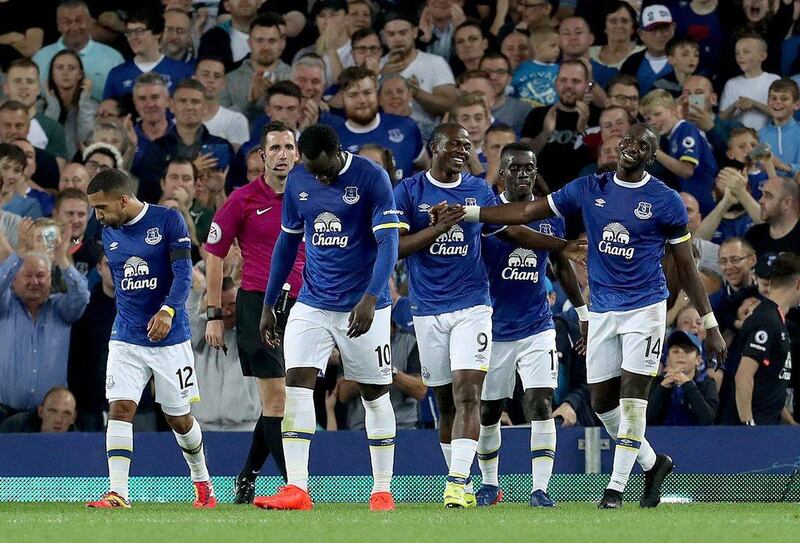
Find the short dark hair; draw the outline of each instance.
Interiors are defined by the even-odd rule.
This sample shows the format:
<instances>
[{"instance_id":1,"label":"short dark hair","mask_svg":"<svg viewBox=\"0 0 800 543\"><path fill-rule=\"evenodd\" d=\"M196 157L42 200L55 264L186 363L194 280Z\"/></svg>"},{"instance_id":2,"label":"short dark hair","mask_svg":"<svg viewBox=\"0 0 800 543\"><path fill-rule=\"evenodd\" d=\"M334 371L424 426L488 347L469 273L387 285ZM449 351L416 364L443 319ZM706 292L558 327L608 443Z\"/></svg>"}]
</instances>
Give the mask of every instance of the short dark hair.
<instances>
[{"instance_id":1,"label":"short dark hair","mask_svg":"<svg viewBox=\"0 0 800 543\"><path fill-rule=\"evenodd\" d=\"M501 52L497 51L492 52L488 52L483 56L479 62L479 69L483 71L483 65L485 61L492 60L502 60L506 63L510 70L511 63L507 56Z\"/></svg>"},{"instance_id":2,"label":"short dark hair","mask_svg":"<svg viewBox=\"0 0 800 543\"><path fill-rule=\"evenodd\" d=\"M486 80L488 84L490 76L488 72L478 69L475 70L467 70L460 74L456 80L456 86L459 86L466 81L474 79L479 79Z\"/></svg>"},{"instance_id":3,"label":"short dark hair","mask_svg":"<svg viewBox=\"0 0 800 543\"><path fill-rule=\"evenodd\" d=\"M188 89L198 91L205 95L205 88L202 83L194 79L190 78L186 78L181 81L176 85L173 95L177 93L178 90L183 89Z\"/></svg>"},{"instance_id":4,"label":"short dark hair","mask_svg":"<svg viewBox=\"0 0 800 543\"><path fill-rule=\"evenodd\" d=\"M481 36L485 38L486 36L483 28L479 20L472 18L467 18L456 27L453 33L454 38L458 31L464 28L471 27L478 29L481 34Z\"/></svg>"},{"instance_id":5,"label":"short dark hair","mask_svg":"<svg viewBox=\"0 0 800 543\"><path fill-rule=\"evenodd\" d=\"M418 21L416 17L409 12L402 11L389 11L386 15L384 19L384 26L390 22L397 20L404 21L408 23L413 27L418 27Z\"/></svg>"},{"instance_id":6,"label":"short dark hair","mask_svg":"<svg viewBox=\"0 0 800 543\"><path fill-rule=\"evenodd\" d=\"M489 134L497 132L513 134L516 138L517 134L513 127L505 123L500 122L496 122L488 128L485 134L487 138Z\"/></svg>"},{"instance_id":7,"label":"short dark hair","mask_svg":"<svg viewBox=\"0 0 800 543\"><path fill-rule=\"evenodd\" d=\"M11 69L17 68L26 69L35 69L38 75L40 72L38 65L29 58L25 57L21 57L13 60L9 64L6 73L9 73Z\"/></svg>"},{"instance_id":8,"label":"short dark hair","mask_svg":"<svg viewBox=\"0 0 800 543\"><path fill-rule=\"evenodd\" d=\"M344 69L340 74L337 83L341 91L345 91L356 83L366 78L372 79L377 91L377 75L371 70L367 68L358 66L352 66Z\"/></svg>"},{"instance_id":9,"label":"short dark hair","mask_svg":"<svg viewBox=\"0 0 800 543\"><path fill-rule=\"evenodd\" d=\"M99 172L90 182L87 188L87 194L94 194L99 192L103 192L118 195L134 196L132 183L126 173L118 169L108 169Z\"/></svg>"},{"instance_id":10,"label":"short dark hair","mask_svg":"<svg viewBox=\"0 0 800 543\"><path fill-rule=\"evenodd\" d=\"M434 129L431 135L430 140L430 144L439 145L443 139L447 137L446 132L452 129L465 130L463 126L455 122L447 122L439 125Z\"/></svg>"},{"instance_id":11,"label":"short dark hair","mask_svg":"<svg viewBox=\"0 0 800 543\"><path fill-rule=\"evenodd\" d=\"M272 132L290 132L294 137L295 132L287 125L282 121L278 120L272 120L262 129L261 136L259 141L259 145L262 149L266 146L266 142L268 134Z\"/></svg>"},{"instance_id":12,"label":"short dark hair","mask_svg":"<svg viewBox=\"0 0 800 543\"><path fill-rule=\"evenodd\" d=\"M789 78L782 78L772 82L769 87L768 92L788 92L796 102L800 97L800 89L794 80Z\"/></svg>"},{"instance_id":13,"label":"short dark hair","mask_svg":"<svg viewBox=\"0 0 800 543\"><path fill-rule=\"evenodd\" d=\"M791 252L781 252L772 262L770 266L770 283L779 286L789 286L795 281L800 278L800 256Z\"/></svg>"},{"instance_id":14,"label":"short dark hair","mask_svg":"<svg viewBox=\"0 0 800 543\"><path fill-rule=\"evenodd\" d=\"M689 38L685 37L679 37L677 38L673 38L667 45L667 53L668 55L672 54L678 47L683 46L688 46L696 49L699 54L700 48L697 42Z\"/></svg>"},{"instance_id":15,"label":"short dark hair","mask_svg":"<svg viewBox=\"0 0 800 543\"><path fill-rule=\"evenodd\" d=\"M515 152L528 152L533 153L535 163L537 158L533 149L527 144L520 142L514 142L506 145L502 148L500 155L501 161L509 154Z\"/></svg>"},{"instance_id":16,"label":"short dark hair","mask_svg":"<svg viewBox=\"0 0 800 543\"><path fill-rule=\"evenodd\" d=\"M639 84L638 80L634 76L627 74L617 74L610 79L606 87L606 91L607 90L611 89L614 85L633 86L639 91Z\"/></svg>"},{"instance_id":17,"label":"short dark hair","mask_svg":"<svg viewBox=\"0 0 800 543\"><path fill-rule=\"evenodd\" d=\"M27 164L27 159L24 152L18 146L8 143L0 143L0 159L6 159L16 163L24 169Z\"/></svg>"},{"instance_id":18,"label":"short dark hair","mask_svg":"<svg viewBox=\"0 0 800 543\"><path fill-rule=\"evenodd\" d=\"M285 25L285 20L283 16L278 13L270 11L266 11L258 15L251 23L249 27L250 33L255 27L277 28L280 32L280 26ZM280 33L284 36L283 32Z\"/></svg>"},{"instance_id":19,"label":"short dark hair","mask_svg":"<svg viewBox=\"0 0 800 543\"><path fill-rule=\"evenodd\" d=\"M364 39L369 36L374 35L379 36L377 31L371 27L368 27L359 29L353 33L350 40L351 44L355 44L355 43Z\"/></svg>"},{"instance_id":20,"label":"short dark hair","mask_svg":"<svg viewBox=\"0 0 800 543\"><path fill-rule=\"evenodd\" d=\"M569 60L563 60L559 68L559 72L565 67L570 65L574 66L579 65L583 69L587 83L590 79L589 69L585 63L581 60L577 59L571 59Z\"/></svg>"},{"instance_id":21,"label":"short dark hair","mask_svg":"<svg viewBox=\"0 0 800 543\"><path fill-rule=\"evenodd\" d=\"M331 155L339 149L340 144L338 136L336 132L332 127L322 124L314 124L305 129L301 134L298 143L299 151L308 159L313 160L320 156L323 152L329 155Z\"/></svg>"},{"instance_id":22,"label":"short dark hair","mask_svg":"<svg viewBox=\"0 0 800 543\"><path fill-rule=\"evenodd\" d=\"M86 193L74 188L68 188L61 191L56 195L54 203L54 208L55 210L59 209L62 203L67 200L73 199L80 200L88 205L88 199Z\"/></svg>"},{"instance_id":23,"label":"short dark hair","mask_svg":"<svg viewBox=\"0 0 800 543\"><path fill-rule=\"evenodd\" d=\"M162 178L165 178L170 166L174 164L177 165L190 165L192 169L194 179L197 180L199 173L196 166L193 161L186 157L174 157L170 159L165 168L163 173Z\"/></svg>"},{"instance_id":24,"label":"short dark hair","mask_svg":"<svg viewBox=\"0 0 800 543\"><path fill-rule=\"evenodd\" d=\"M0 105L0 112L5 111L25 112L27 115L28 109L21 102L14 100L8 100Z\"/></svg>"},{"instance_id":25,"label":"short dark hair","mask_svg":"<svg viewBox=\"0 0 800 543\"><path fill-rule=\"evenodd\" d=\"M302 92L298 85L291 81L287 80L283 80L275 83L269 87L266 92L266 102L268 103L271 98L276 95L282 95L294 97L301 101L302 97Z\"/></svg>"},{"instance_id":26,"label":"short dark hair","mask_svg":"<svg viewBox=\"0 0 800 543\"><path fill-rule=\"evenodd\" d=\"M165 22L161 13L151 9L144 9L140 8L130 12L125 20L125 24L136 23L144 24L146 28L154 34L159 35L164 33Z\"/></svg>"}]
</instances>

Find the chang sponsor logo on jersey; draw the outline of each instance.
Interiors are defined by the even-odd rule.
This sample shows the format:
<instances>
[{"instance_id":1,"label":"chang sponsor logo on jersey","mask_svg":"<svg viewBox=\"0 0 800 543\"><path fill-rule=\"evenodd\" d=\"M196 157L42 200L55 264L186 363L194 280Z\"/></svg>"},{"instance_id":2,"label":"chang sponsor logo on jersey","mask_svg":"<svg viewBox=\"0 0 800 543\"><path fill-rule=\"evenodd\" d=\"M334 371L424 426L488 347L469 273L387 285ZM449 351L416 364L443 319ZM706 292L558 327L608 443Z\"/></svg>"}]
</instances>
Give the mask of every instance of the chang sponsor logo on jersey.
<instances>
[{"instance_id":1,"label":"chang sponsor logo on jersey","mask_svg":"<svg viewBox=\"0 0 800 543\"><path fill-rule=\"evenodd\" d=\"M617 222L609 224L603 228L602 234L602 238L598 245L598 249L603 253L616 256L621 256L628 260L632 259L635 249L627 246L630 242L630 234L625 226Z\"/></svg>"},{"instance_id":2,"label":"chang sponsor logo on jersey","mask_svg":"<svg viewBox=\"0 0 800 543\"><path fill-rule=\"evenodd\" d=\"M150 269L148 263L139 257L133 256L127 259L123 267L123 278L120 282L120 287L123 291L127 291L145 289L155 290L157 287L157 277L149 277L150 273Z\"/></svg>"},{"instance_id":3,"label":"chang sponsor logo on jersey","mask_svg":"<svg viewBox=\"0 0 800 543\"><path fill-rule=\"evenodd\" d=\"M456 224L450 227L448 231L438 236L435 241L431 246L429 250L431 254L435 255L456 256L466 256L469 248L465 241L465 236L462 227Z\"/></svg>"},{"instance_id":4,"label":"chang sponsor logo on jersey","mask_svg":"<svg viewBox=\"0 0 800 543\"><path fill-rule=\"evenodd\" d=\"M350 237L346 235L341 235L342 229L342 225L341 221L335 214L328 212L323 212L317 216L314 222L314 233L312 237L312 244L316 246L346 248Z\"/></svg>"},{"instance_id":5,"label":"chang sponsor logo on jersey","mask_svg":"<svg viewBox=\"0 0 800 543\"><path fill-rule=\"evenodd\" d=\"M507 265L501 272L501 277L506 280L527 281L538 282L539 277L539 273L537 269L538 261L536 253L531 250L521 248L517 248L509 255Z\"/></svg>"}]
</instances>

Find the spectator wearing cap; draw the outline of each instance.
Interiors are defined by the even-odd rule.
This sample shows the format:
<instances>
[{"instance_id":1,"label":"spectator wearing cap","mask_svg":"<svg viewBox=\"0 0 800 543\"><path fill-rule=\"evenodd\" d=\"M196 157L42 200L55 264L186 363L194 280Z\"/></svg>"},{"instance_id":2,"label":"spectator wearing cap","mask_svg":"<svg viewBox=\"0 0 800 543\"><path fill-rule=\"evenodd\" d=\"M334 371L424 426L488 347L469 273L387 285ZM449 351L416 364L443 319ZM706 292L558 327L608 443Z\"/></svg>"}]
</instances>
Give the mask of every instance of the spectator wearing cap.
<instances>
[{"instance_id":1,"label":"spectator wearing cap","mask_svg":"<svg viewBox=\"0 0 800 543\"><path fill-rule=\"evenodd\" d=\"M667 45L674 36L675 32L675 26L670 10L664 5L656 4L645 7L642 12L639 29L639 35L646 49L630 56L623 64L620 71L624 74L628 74L636 77L639 83L640 94L645 95L652 90L656 80L670 74L673 70L667 59Z\"/></svg>"},{"instance_id":2,"label":"spectator wearing cap","mask_svg":"<svg viewBox=\"0 0 800 543\"><path fill-rule=\"evenodd\" d=\"M243 114L220 105L219 100L220 94L226 88L225 67L221 60L209 58L204 58L197 62L194 78L201 82L205 88L206 104L204 118L204 125L212 135L228 140L236 150L249 139L249 123Z\"/></svg>"},{"instance_id":3,"label":"spectator wearing cap","mask_svg":"<svg viewBox=\"0 0 800 543\"><path fill-rule=\"evenodd\" d=\"M150 144L140 162L132 171L141 179L138 190L139 198L150 203L157 203L162 193L159 183L171 158L187 158L193 161L201 174L209 170L226 168L233 156L233 149L228 141L210 134L203 124L203 111L206 98L205 89L201 83L192 79L187 79L178 84L171 101L175 122L164 136Z\"/></svg>"},{"instance_id":4,"label":"spectator wearing cap","mask_svg":"<svg viewBox=\"0 0 800 543\"><path fill-rule=\"evenodd\" d=\"M755 249L758 256L769 254L774 255L785 251L800 254L800 224L798 224L800 199L800 186L793 180L783 177L775 177L767 180L762 187L762 196L759 202L761 209L761 224L754 225L744 236Z\"/></svg>"},{"instance_id":5,"label":"spectator wearing cap","mask_svg":"<svg viewBox=\"0 0 800 543\"><path fill-rule=\"evenodd\" d=\"M35 410L21 412L6 419L0 425L0 433L56 433L73 431L77 415L76 400L71 391L64 387L58 386L49 390L42 402Z\"/></svg>"},{"instance_id":6,"label":"spectator wearing cap","mask_svg":"<svg viewBox=\"0 0 800 543\"><path fill-rule=\"evenodd\" d=\"M248 40L250 53L237 69L227 75L225 88L221 91L219 97L220 105L242 113L251 123L263 110L267 88L273 83L291 78L291 67L280 59L286 47L286 30L284 18L275 13L268 12L257 17L250 23Z\"/></svg>"},{"instance_id":7,"label":"spectator wearing cap","mask_svg":"<svg viewBox=\"0 0 800 543\"><path fill-rule=\"evenodd\" d=\"M399 297L395 302L392 311L391 336L391 345L393 381L389 391L398 429L416 429L418 421L418 403L426 397L428 390L421 377L421 364L410 311L410 304L407 298ZM365 411L359 396L358 384L340 377L338 384L338 401L346 405L348 426L352 430L363 430L365 426Z\"/></svg>"},{"instance_id":8,"label":"spectator wearing cap","mask_svg":"<svg viewBox=\"0 0 800 543\"><path fill-rule=\"evenodd\" d=\"M703 363L701 342L696 335L676 329L668 338L664 347L667 352L664 373L656 377L651 388L647 409L647 423L653 425L676 426L704 426L713 424L719 402L717 388L713 380L707 378L699 369Z\"/></svg>"},{"instance_id":9,"label":"spectator wearing cap","mask_svg":"<svg viewBox=\"0 0 800 543\"><path fill-rule=\"evenodd\" d=\"M67 0L60 3L56 11L56 24L61 37L55 42L44 47L34 54L32 59L39 67L41 86L46 87L50 64L53 57L59 52L66 49L74 51L79 55L84 67L85 74L92 82L92 97L98 101L102 100L108 74L113 68L124 63L122 55L115 49L95 41L91 37L90 30L93 21L86 3L82 0Z\"/></svg>"},{"instance_id":10,"label":"spectator wearing cap","mask_svg":"<svg viewBox=\"0 0 800 543\"><path fill-rule=\"evenodd\" d=\"M427 139L438 124L441 116L449 111L457 94L454 77L450 67L444 58L416 49L415 40L418 33L417 23L407 17L394 15L385 23L383 31L383 40L389 52L381 61L381 74L398 73L408 80L413 100L411 117L418 124L423 136Z\"/></svg>"},{"instance_id":11,"label":"spectator wearing cap","mask_svg":"<svg viewBox=\"0 0 800 543\"><path fill-rule=\"evenodd\" d=\"M187 78L192 77L193 69L191 65L165 57L161 50L160 40L164 30L164 20L159 13L144 11L130 14L125 23L125 34L128 44L135 55L132 59L112 69L109 73L103 95L103 99L121 97L132 93L135 81L142 73L155 72L163 76L170 91L174 91L178 83Z\"/></svg>"}]
</instances>

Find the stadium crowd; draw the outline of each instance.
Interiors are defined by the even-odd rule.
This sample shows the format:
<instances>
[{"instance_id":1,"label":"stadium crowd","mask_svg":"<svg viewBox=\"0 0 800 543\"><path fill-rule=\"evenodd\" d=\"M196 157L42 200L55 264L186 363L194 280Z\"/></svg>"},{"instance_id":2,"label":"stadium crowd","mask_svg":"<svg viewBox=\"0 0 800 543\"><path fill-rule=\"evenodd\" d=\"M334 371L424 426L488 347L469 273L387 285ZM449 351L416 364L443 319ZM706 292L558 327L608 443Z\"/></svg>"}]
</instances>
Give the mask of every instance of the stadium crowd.
<instances>
[{"instance_id":1,"label":"stadium crowd","mask_svg":"<svg viewBox=\"0 0 800 543\"><path fill-rule=\"evenodd\" d=\"M222 261L221 309L227 351L206 344L207 241L216 243L215 214L238 187L262 182L261 132L270 121L281 121L298 133L316 122L333 126L344 149L374 159L395 183L431 166L427 139L442 120L458 121L468 132L473 147L466 169L502 192L498 172L501 148L518 140L531 145L538 157L537 195L549 194L579 176L614 170L620 139L635 122L646 122L661 136L661 148L648 171L679 191L688 214L697 265L730 352L724 365L703 355L703 319L673 279L659 377L652 387L647 414L648 425L799 424L798 372L791 373L791 359L800 357L800 309L785 315L794 358L739 365L743 350L766 345L773 323L758 321L757 305L769 294L771 262L780 252L800 252L800 0L642 0L313 0L298 3L279 0L5 0L0 2L0 63L3 97L0 106L0 389L0 432L104 431L107 419L106 362L115 309L114 286L100 240L101 228L86 197L88 182L99 172L116 167L131 173L141 200L178 209L189 227L194 267L189 306L196 372L203 396L192 412L206 430L250 431L263 413L256 379L242 376L236 339L236 295L241 282L243 255L235 241ZM392 401L399 429L437 426L437 404L423 382L407 293L407 271L401 259L392 278ZM552 412L562 426L599 426L589 401L584 359L575 348L580 334L577 315L554 274L546 281L557 336L559 373ZM328 430L364 428L365 412L355 383L345 380L336 350L314 393L318 426ZM152 393L146 389L135 422L137 430L168 429ZM503 410L503 424L530 423L520 383ZM584 292L592 269L574 267ZM567 223L568 238L582 235L582 224ZM748 406L736 390L752 390Z\"/></svg>"}]
</instances>

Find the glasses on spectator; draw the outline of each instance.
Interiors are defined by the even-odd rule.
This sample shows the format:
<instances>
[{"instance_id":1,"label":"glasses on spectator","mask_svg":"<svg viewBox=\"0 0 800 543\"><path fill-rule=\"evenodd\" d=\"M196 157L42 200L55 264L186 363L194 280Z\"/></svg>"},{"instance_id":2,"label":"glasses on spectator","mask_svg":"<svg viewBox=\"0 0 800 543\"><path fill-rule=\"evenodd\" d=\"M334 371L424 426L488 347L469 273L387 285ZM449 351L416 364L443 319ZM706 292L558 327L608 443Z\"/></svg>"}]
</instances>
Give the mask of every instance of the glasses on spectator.
<instances>
[{"instance_id":1,"label":"glasses on spectator","mask_svg":"<svg viewBox=\"0 0 800 543\"><path fill-rule=\"evenodd\" d=\"M728 258L719 258L719 264L722 266L727 264L738 265L744 260L748 258L754 254L749 252L748 254L741 257L732 256Z\"/></svg>"},{"instance_id":2,"label":"glasses on spectator","mask_svg":"<svg viewBox=\"0 0 800 543\"><path fill-rule=\"evenodd\" d=\"M639 95L632 95L616 94L614 95L609 95L608 99L609 98L621 102L639 102Z\"/></svg>"},{"instance_id":3,"label":"glasses on spectator","mask_svg":"<svg viewBox=\"0 0 800 543\"><path fill-rule=\"evenodd\" d=\"M353 51L361 53L367 53L374 54L382 52L382 46L354 46L352 49Z\"/></svg>"},{"instance_id":4,"label":"glasses on spectator","mask_svg":"<svg viewBox=\"0 0 800 543\"><path fill-rule=\"evenodd\" d=\"M111 169L111 166L105 165L107 164L102 164L94 160L88 160L85 165L87 170L92 170L96 172L99 172Z\"/></svg>"},{"instance_id":5,"label":"glasses on spectator","mask_svg":"<svg viewBox=\"0 0 800 543\"><path fill-rule=\"evenodd\" d=\"M149 29L144 27L140 28L127 28L124 32L125 37L138 37L149 31Z\"/></svg>"}]
</instances>

